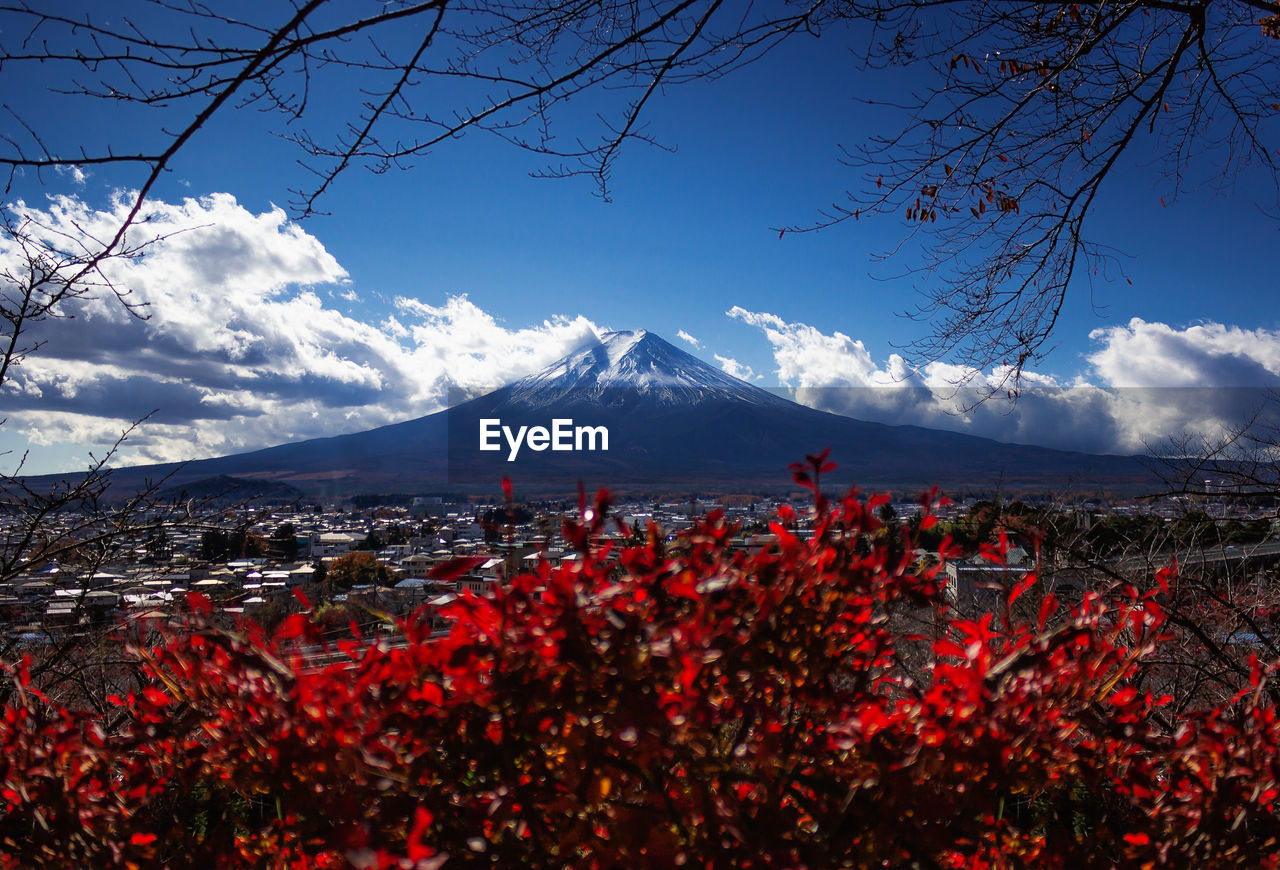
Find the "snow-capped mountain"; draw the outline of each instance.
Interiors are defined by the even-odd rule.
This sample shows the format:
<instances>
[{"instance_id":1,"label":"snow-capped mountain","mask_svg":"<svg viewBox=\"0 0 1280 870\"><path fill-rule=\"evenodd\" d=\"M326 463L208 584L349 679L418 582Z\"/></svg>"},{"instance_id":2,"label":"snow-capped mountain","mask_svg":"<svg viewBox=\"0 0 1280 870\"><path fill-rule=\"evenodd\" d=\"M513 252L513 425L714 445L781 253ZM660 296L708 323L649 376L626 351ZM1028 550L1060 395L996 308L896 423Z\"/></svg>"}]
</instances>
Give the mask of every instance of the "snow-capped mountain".
<instances>
[{"instance_id":1,"label":"snow-capped mountain","mask_svg":"<svg viewBox=\"0 0 1280 870\"><path fill-rule=\"evenodd\" d=\"M781 409L793 403L712 367L647 330L608 332L541 371L520 379L496 392L503 397L500 407L533 409L563 402L613 404L643 399L665 405L686 405L712 400L731 400Z\"/></svg>"},{"instance_id":2,"label":"snow-capped mountain","mask_svg":"<svg viewBox=\"0 0 1280 870\"><path fill-rule=\"evenodd\" d=\"M423 493L480 489L491 493L504 476L535 492L572 492L580 480L591 486L670 493L732 488L784 488L790 486L789 463L829 447L839 467L835 482L903 490L930 486L1057 488L1068 483L1128 489L1146 488L1151 475L1133 458L1063 452L911 426L892 426L861 421L805 407L717 370L647 331L607 333L541 371L435 414L359 433L288 444L244 454L188 463L118 469L112 475L119 491L170 474L169 486L221 475L272 479L318 495L364 492Z\"/></svg>"}]
</instances>

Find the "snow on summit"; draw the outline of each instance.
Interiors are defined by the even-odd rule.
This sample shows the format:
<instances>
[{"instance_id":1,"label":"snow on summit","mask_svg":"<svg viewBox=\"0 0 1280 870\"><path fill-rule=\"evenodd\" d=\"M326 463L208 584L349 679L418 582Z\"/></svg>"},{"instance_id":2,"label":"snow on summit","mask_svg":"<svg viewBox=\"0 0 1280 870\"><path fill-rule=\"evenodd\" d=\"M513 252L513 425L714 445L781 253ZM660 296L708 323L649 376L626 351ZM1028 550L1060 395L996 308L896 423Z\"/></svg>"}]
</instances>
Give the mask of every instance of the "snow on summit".
<instances>
[{"instance_id":1,"label":"snow on summit","mask_svg":"<svg viewBox=\"0 0 1280 870\"><path fill-rule=\"evenodd\" d=\"M758 404L790 403L783 399L715 368L645 330L611 332L569 354L541 371L516 381L501 391L507 393L505 404L528 408L566 401L588 401L615 404L639 397L669 405L728 399Z\"/></svg>"}]
</instances>

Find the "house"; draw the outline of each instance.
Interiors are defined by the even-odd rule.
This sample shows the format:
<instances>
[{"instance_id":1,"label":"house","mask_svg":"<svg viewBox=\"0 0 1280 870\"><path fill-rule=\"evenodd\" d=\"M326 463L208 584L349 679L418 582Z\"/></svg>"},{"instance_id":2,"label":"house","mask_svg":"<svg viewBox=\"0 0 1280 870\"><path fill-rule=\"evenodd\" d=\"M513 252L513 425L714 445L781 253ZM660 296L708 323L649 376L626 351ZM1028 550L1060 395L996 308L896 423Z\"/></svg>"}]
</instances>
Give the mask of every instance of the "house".
<instances>
[{"instance_id":1,"label":"house","mask_svg":"<svg viewBox=\"0 0 1280 870\"><path fill-rule=\"evenodd\" d=\"M322 559L342 556L348 554L360 540L350 534L339 532L327 532L312 538L312 556L316 559Z\"/></svg>"}]
</instances>

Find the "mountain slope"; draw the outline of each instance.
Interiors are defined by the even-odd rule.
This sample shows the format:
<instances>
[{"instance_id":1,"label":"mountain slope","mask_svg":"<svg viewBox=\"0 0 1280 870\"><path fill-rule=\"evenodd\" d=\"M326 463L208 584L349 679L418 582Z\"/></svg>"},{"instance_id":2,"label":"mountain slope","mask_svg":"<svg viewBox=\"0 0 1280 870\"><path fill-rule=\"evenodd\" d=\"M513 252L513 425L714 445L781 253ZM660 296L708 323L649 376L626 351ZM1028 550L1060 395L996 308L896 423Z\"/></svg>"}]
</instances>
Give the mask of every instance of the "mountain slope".
<instances>
[{"instance_id":1,"label":"mountain slope","mask_svg":"<svg viewBox=\"0 0 1280 870\"><path fill-rule=\"evenodd\" d=\"M913 426L891 426L861 421L807 408L717 370L649 332L612 332L544 369L493 392L432 415L355 434L306 441L177 466L147 466L114 471L117 487L131 487L169 472L172 485L217 475L246 476L281 481L316 494L482 488L490 493L504 475L530 490L572 491L580 478L590 486L694 490L727 485L787 487L787 464L829 446L840 469L834 481L903 488L943 485L1061 487L1073 482L1131 490L1149 485L1149 473L1133 458L1063 452ZM555 420L570 433L559 445L573 444L576 427L608 430L609 450L593 449L584 435L581 450L534 449L527 438L533 426L554 430ZM481 450L482 426L488 425L490 450Z\"/></svg>"}]
</instances>

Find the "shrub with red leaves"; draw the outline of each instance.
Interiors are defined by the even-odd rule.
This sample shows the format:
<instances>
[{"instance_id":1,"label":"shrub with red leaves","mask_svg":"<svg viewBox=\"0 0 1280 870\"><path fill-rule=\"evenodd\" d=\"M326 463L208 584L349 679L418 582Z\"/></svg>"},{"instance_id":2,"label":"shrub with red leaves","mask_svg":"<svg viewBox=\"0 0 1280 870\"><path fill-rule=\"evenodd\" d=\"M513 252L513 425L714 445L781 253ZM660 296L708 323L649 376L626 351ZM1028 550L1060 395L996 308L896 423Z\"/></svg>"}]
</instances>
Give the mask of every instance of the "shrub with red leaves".
<instances>
[{"instance_id":1,"label":"shrub with red leaves","mask_svg":"<svg viewBox=\"0 0 1280 870\"><path fill-rule=\"evenodd\" d=\"M823 454L795 473L815 494L811 535L798 535L791 516L771 524L777 545L751 552L730 547L735 528L713 513L672 544L654 528L641 546L601 544L611 505L603 494L563 531L582 558L520 574L488 600L465 594L444 609L452 629L433 638L429 620L406 620L398 642L342 640L321 665L307 652L324 639L311 621L291 618L271 637L248 627L233 634L209 628L196 598L192 623L161 645L137 650L152 685L115 701L125 724L109 737L90 718L48 704L13 667L20 690L0 725L0 863L7 867L674 867L1275 867L1280 824L1280 727L1264 687L1272 669L1256 664L1249 685L1226 704L1173 718L1139 680L1166 636L1162 575L1150 591L1119 587L1066 608L1025 580L1006 590L998 610L971 620L947 609L944 574L913 561L911 544L879 528L875 499L826 500L818 482L830 465Z\"/></svg>"}]
</instances>

